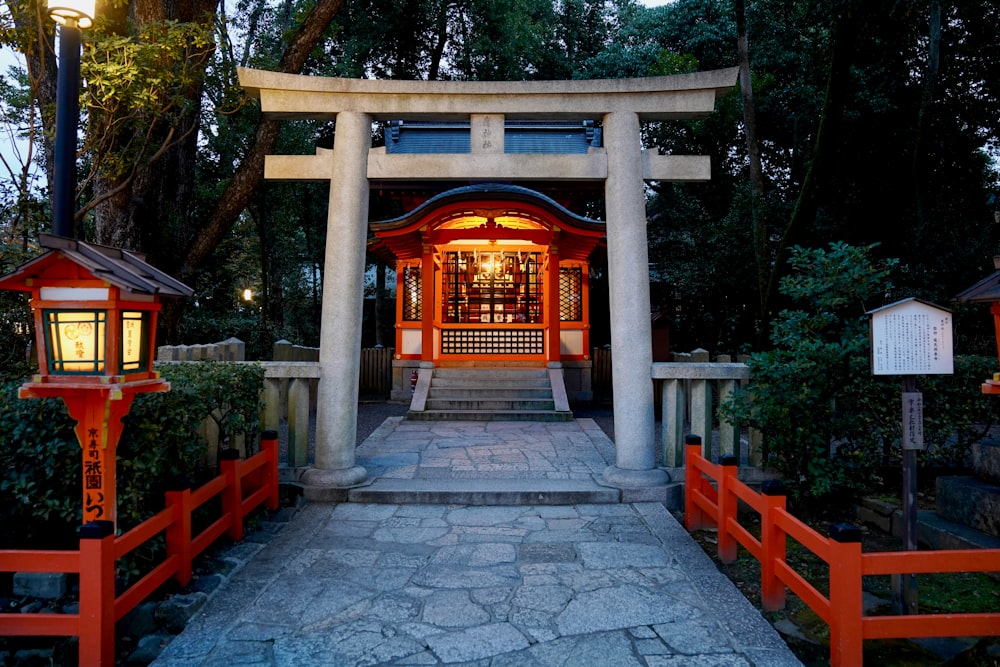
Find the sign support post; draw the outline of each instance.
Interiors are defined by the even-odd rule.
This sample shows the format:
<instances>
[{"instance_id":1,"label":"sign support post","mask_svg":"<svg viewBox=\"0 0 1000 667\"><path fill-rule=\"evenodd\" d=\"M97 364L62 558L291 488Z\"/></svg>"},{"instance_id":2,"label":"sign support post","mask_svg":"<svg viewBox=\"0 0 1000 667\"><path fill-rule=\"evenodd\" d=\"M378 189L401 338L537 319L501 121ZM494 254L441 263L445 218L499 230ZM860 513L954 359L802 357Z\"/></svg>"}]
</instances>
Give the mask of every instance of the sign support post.
<instances>
[{"instance_id":1,"label":"sign support post","mask_svg":"<svg viewBox=\"0 0 1000 667\"><path fill-rule=\"evenodd\" d=\"M902 381L902 488L903 538L905 551L917 551L917 451L924 449L923 436L923 407L922 394L917 392L915 376L903 376ZM891 578L894 608L901 614L918 614L918 588L916 576L912 574L894 574Z\"/></svg>"},{"instance_id":2,"label":"sign support post","mask_svg":"<svg viewBox=\"0 0 1000 667\"><path fill-rule=\"evenodd\" d=\"M902 505L904 550L917 551L917 452L925 448L923 433L923 399L916 386L916 375L953 374L953 354L951 314L948 310L911 298L869 312L871 329L871 366L873 375L902 375L901 405ZM916 574L894 574L891 579L895 612L902 614L918 614L918 591Z\"/></svg>"}]
</instances>

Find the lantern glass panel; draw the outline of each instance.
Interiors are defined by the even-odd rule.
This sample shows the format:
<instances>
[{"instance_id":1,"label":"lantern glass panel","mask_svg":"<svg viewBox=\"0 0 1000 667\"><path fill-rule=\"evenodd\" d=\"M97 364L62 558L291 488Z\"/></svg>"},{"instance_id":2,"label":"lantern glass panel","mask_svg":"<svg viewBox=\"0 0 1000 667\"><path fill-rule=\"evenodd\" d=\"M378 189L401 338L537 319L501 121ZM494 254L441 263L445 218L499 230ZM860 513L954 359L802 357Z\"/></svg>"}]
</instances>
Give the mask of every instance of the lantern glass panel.
<instances>
[{"instance_id":1,"label":"lantern glass panel","mask_svg":"<svg viewBox=\"0 0 1000 667\"><path fill-rule=\"evenodd\" d=\"M121 365L120 369L121 373L134 372L140 372L146 370L148 358L148 311L123 311L121 315Z\"/></svg>"},{"instance_id":2,"label":"lantern glass panel","mask_svg":"<svg viewBox=\"0 0 1000 667\"><path fill-rule=\"evenodd\" d=\"M103 310L44 310L43 315L45 339L49 365L49 373L54 374L103 374L105 369L105 345L107 312Z\"/></svg>"}]
</instances>

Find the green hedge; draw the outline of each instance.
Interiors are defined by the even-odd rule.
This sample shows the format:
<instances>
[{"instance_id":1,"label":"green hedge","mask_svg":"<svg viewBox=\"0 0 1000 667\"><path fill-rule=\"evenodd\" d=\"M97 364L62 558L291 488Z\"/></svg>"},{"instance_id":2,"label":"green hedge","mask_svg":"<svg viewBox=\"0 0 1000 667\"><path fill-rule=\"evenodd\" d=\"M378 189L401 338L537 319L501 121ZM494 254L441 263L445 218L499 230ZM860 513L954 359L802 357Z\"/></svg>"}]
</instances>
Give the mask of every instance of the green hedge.
<instances>
[{"instance_id":1,"label":"green hedge","mask_svg":"<svg viewBox=\"0 0 1000 667\"><path fill-rule=\"evenodd\" d=\"M207 443L196 433L203 420L214 412L223 435L246 432L248 447L253 447L259 430L260 396L264 373L260 365L199 362L157 366L171 385L171 392L137 396L126 419L117 452L118 528L124 531L162 510L165 485L182 476L197 485L218 473L205 466ZM18 399L19 381L0 385L0 526L0 548L74 548L77 528L82 519L81 449L61 399Z\"/></svg>"}]
</instances>

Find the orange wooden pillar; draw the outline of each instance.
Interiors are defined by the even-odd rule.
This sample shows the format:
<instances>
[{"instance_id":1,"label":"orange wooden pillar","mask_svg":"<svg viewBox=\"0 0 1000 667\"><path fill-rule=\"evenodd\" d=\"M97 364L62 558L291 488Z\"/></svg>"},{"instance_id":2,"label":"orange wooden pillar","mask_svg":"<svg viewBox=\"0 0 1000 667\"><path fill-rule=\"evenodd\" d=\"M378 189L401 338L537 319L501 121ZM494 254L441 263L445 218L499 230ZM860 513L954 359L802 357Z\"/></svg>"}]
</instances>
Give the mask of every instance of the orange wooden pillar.
<instances>
[{"instance_id":1,"label":"orange wooden pillar","mask_svg":"<svg viewBox=\"0 0 1000 667\"><path fill-rule=\"evenodd\" d=\"M831 659L831 667L850 667L863 664L863 622L861 550L861 530L855 526L848 524L836 524L831 527L828 560L830 570L829 585L830 612L829 616Z\"/></svg>"},{"instance_id":2,"label":"orange wooden pillar","mask_svg":"<svg viewBox=\"0 0 1000 667\"><path fill-rule=\"evenodd\" d=\"M695 458L701 456L702 441L700 436L691 434L685 437L686 455L685 480L685 526L688 531L700 530L704 525L703 513L695 501L695 493L701 491L702 485L702 475L695 465Z\"/></svg>"},{"instance_id":3,"label":"orange wooden pillar","mask_svg":"<svg viewBox=\"0 0 1000 667\"><path fill-rule=\"evenodd\" d=\"M422 249L421 270L421 329L422 333L421 344L421 360L430 362L434 360L434 326L436 302L435 297L435 270L433 252L433 245L424 242Z\"/></svg>"},{"instance_id":4,"label":"orange wooden pillar","mask_svg":"<svg viewBox=\"0 0 1000 667\"><path fill-rule=\"evenodd\" d=\"M266 504L267 510L276 511L280 506L280 498L278 474L278 460L279 454L278 449L279 445L278 432L273 430L266 430L261 435L261 450L267 457L268 461L264 475L264 482L268 489L268 498Z\"/></svg>"},{"instance_id":5,"label":"orange wooden pillar","mask_svg":"<svg viewBox=\"0 0 1000 667\"><path fill-rule=\"evenodd\" d=\"M554 231L549 249L548 266L545 294L546 301L545 308L546 327L548 331L546 351L546 361L551 362L559 362L561 358L560 311L560 258L557 242L558 233Z\"/></svg>"},{"instance_id":6,"label":"orange wooden pillar","mask_svg":"<svg viewBox=\"0 0 1000 667\"><path fill-rule=\"evenodd\" d=\"M240 541L243 537L243 517L242 477L239 468L241 462L239 450L233 449L227 449L220 452L220 469L226 480L226 487L221 496L224 514L228 516L230 521L226 536L235 541Z\"/></svg>"},{"instance_id":7,"label":"orange wooden pillar","mask_svg":"<svg viewBox=\"0 0 1000 667\"><path fill-rule=\"evenodd\" d=\"M776 562L786 560L786 535L776 524L776 516L779 510L786 510L786 488L781 481L766 481L762 484L761 539L762 550L761 567L761 604L766 611L775 611L785 607L785 587L776 574Z\"/></svg>"},{"instance_id":8,"label":"orange wooden pillar","mask_svg":"<svg viewBox=\"0 0 1000 667\"><path fill-rule=\"evenodd\" d=\"M75 431L83 452L83 524L95 521L109 521L116 525L116 449L123 428L122 419L128 412L134 395L130 392L122 393L121 389L89 389L67 392L63 397L70 417L77 421Z\"/></svg>"},{"instance_id":9,"label":"orange wooden pillar","mask_svg":"<svg viewBox=\"0 0 1000 667\"><path fill-rule=\"evenodd\" d=\"M720 561L724 563L733 563L737 558L737 542L729 528L729 519L736 520L738 505L737 497L731 488L737 480L738 460L735 456L725 456L720 460L721 468L721 474L718 481L717 522L718 535L717 542L717 551Z\"/></svg>"},{"instance_id":10,"label":"orange wooden pillar","mask_svg":"<svg viewBox=\"0 0 1000 667\"><path fill-rule=\"evenodd\" d=\"M110 521L101 520L87 523L80 527L80 592L79 663L81 667L115 667L115 569L116 565L115 550L115 525Z\"/></svg>"},{"instance_id":11,"label":"orange wooden pillar","mask_svg":"<svg viewBox=\"0 0 1000 667\"><path fill-rule=\"evenodd\" d=\"M175 485L177 488L169 490L165 493L167 507L172 509L173 520L165 532L167 557L177 556L179 560L178 567L173 579L182 586L186 586L192 580L192 564L194 557L194 551L192 543L192 513L194 509L189 481L185 480Z\"/></svg>"}]
</instances>

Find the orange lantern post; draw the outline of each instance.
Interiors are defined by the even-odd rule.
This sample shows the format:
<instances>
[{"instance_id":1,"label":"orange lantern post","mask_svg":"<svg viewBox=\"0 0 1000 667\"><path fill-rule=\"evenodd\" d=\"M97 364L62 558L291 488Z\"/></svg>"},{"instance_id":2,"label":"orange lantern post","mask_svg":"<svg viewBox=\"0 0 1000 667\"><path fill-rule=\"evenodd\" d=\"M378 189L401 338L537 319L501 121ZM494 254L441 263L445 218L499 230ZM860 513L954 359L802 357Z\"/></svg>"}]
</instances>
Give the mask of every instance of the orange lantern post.
<instances>
[{"instance_id":1,"label":"orange lantern post","mask_svg":"<svg viewBox=\"0 0 1000 667\"><path fill-rule=\"evenodd\" d=\"M116 448L122 429L122 422L136 394L169 391L169 384L151 369L155 355L155 331L161 296L190 296L193 290L146 263L139 254L51 235L40 235L40 244L48 251L0 279L0 289L30 291L34 319L39 372L20 388L20 398L60 397L65 401L70 417L78 422L75 430L83 452L83 522L116 520Z\"/></svg>"}]
</instances>

